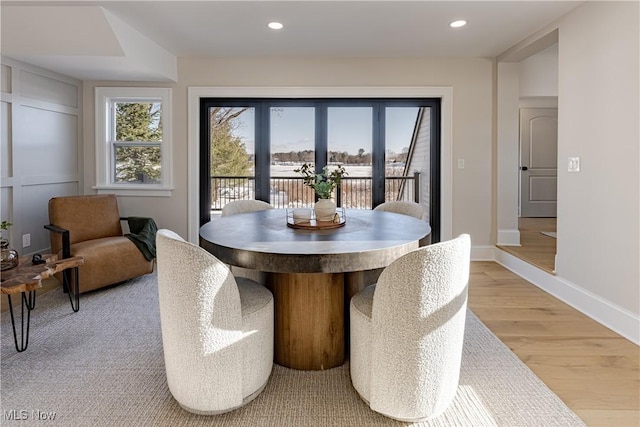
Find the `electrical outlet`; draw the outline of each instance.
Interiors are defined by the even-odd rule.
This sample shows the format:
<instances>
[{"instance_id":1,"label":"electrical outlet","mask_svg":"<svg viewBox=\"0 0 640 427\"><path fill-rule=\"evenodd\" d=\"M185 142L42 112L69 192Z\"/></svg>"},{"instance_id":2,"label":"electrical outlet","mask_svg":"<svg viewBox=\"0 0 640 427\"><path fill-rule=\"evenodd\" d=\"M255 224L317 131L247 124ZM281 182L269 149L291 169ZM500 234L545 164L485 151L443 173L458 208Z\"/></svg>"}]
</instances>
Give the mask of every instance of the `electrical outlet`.
<instances>
[{"instance_id":1,"label":"electrical outlet","mask_svg":"<svg viewBox=\"0 0 640 427\"><path fill-rule=\"evenodd\" d=\"M31 237L30 233L27 233L22 236L23 245L22 243L23 248L29 247L31 244Z\"/></svg>"},{"instance_id":2,"label":"electrical outlet","mask_svg":"<svg viewBox=\"0 0 640 427\"><path fill-rule=\"evenodd\" d=\"M569 157L568 160L568 172L579 172L580 170L580 157Z\"/></svg>"},{"instance_id":3,"label":"electrical outlet","mask_svg":"<svg viewBox=\"0 0 640 427\"><path fill-rule=\"evenodd\" d=\"M465 160L461 158L457 160L457 163L458 169L464 169L465 167Z\"/></svg>"}]
</instances>

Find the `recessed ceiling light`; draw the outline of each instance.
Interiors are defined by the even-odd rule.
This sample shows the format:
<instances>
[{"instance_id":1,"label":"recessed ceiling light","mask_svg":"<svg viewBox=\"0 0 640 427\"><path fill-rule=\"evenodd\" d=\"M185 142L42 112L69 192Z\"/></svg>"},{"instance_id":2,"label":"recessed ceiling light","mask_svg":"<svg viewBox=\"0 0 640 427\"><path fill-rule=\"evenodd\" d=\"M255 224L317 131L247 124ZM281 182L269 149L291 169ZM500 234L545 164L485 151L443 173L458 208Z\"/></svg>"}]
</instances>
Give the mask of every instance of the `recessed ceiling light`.
<instances>
[{"instance_id":1,"label":"recessed ceiling light","mask_svg":"<svg viewBox=\"0 0 640 427\"><path fill-rule=\"evenodd\" d=\"M283 28L283 24L279 22L271 22L267 24L269 28L276 30L282 29Z\"/></svg>"},{"instance_id":2,"label":"recessed ceiling light","mask_svg":"<svg viewBox=\"0 0 640 427\"><path fill-rule=\"evenodd\" d=\"M467 22L466 20L457 20L455 21L454 21L449 24L451 28L456 28L464 26L468 23Z\"/></svg>"}]
</instances>

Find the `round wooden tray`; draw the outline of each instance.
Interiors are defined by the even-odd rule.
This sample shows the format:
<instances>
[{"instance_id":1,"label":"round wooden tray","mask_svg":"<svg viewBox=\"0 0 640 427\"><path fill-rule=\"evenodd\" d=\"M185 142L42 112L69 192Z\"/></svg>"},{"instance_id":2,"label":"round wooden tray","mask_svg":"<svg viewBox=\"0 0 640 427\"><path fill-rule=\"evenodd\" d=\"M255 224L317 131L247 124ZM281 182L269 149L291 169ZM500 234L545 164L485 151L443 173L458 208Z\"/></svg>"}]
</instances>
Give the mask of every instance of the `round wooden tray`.
<instances>
[{"instance_id":1,"label":"round wooden tray","mask_svg":"<svg viewBox=\"0 0 640 427\"><path fill-rule=\"evenodd\" d=\"M316 230L333 229L343 227L346 223L346 218L340 215L339 222L327 221L317 221L314 219L309 220L308 222L304 222L294 223L293 218L287 217L287 226L291 228L298 229Z\"/></svg>"}]
</instances>

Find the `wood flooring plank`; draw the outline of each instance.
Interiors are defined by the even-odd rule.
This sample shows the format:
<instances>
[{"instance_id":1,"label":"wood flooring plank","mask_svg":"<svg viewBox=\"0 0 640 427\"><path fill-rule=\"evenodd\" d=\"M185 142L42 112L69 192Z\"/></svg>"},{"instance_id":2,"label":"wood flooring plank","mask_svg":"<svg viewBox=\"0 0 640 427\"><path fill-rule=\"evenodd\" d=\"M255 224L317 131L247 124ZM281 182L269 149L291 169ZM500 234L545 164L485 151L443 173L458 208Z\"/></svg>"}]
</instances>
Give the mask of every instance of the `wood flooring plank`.
<instances>
[{"instance_id":1,"label":"wood flooring plank","mask_svg":"<svg viewBox=\"0 0 640 427\"><path fill-rule=\"evenodd\" d=\"M521 352L524 354L534 355L555 354L559 356L572 357L585 355L585 353L595 356L623 356L637 361L637 348L634 349L635 345L623 338L615 337L569 337L565 336L543 337L516 337L503 337L503 342L507 345L515 352Z\"/></svg>"},{"instance_id":2,"label":"wood flooring plank","mask_svg":"<svg viewBox=\"0 0 640 427\"><path fill-rule=\"evenodd\" d=\"M591 426L624 426L635 427L640 426L640 411L636 410L620 410L586 409L579 409L574 411L580 418L590 420Z\"/></svg>"}]
</instances>

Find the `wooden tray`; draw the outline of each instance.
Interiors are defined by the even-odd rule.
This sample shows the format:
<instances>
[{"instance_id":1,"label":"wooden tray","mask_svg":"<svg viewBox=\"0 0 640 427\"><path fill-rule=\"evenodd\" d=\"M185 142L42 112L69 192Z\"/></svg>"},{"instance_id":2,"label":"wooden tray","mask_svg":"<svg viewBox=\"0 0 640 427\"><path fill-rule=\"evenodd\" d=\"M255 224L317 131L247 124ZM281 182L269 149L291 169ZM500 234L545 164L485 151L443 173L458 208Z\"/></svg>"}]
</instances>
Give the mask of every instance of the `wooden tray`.
<instances>
[{"instance_id":1,"label":"wooden tray","mask_svg":"<svg viewBox=\"0 0 640 427\"><path fill-rule=\"evenodd\" d=\"M339 217L339 222L327 221L317 221L314 219L309 220L308 222L304 222L294 223L293 218L287 217L287 226L291 228L297 229L318 230L330 229L334 229L342 227L346 224L346 219L343 215Z\"/></svg>"}]
</instances>

